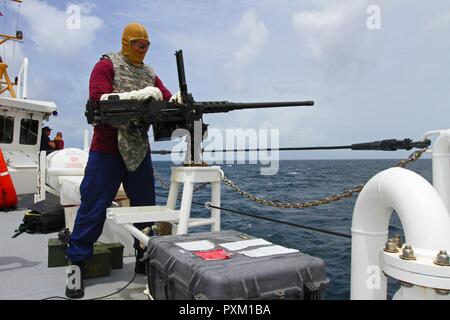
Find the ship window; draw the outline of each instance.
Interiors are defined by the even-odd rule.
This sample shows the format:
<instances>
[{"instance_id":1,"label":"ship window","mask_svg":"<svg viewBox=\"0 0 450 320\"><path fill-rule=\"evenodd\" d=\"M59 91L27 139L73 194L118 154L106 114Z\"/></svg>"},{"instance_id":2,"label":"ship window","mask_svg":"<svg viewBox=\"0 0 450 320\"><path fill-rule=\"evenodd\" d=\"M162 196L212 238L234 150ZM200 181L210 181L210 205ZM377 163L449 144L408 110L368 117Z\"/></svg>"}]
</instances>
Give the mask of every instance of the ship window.
<instances>
[{"instance_id":1,"label":"ship window","mask_svg":"<svg viewBox=\"0 0 450 320\"><path fill-rule=\"evenodd\" d=\"M20 144L27 145L36 145L37 143L39 121L30 119L23 119L21 120L20 133Z\"/></svg>"},{"instance_id":2,"label":"ship window","mask_svg":"<svg viewBox=\"0 0 450 320\"><path fill-rule=\"evenodd\" d=\"M0 143L13 143L14 125L14 118L12 117L4 116L0 116Z\"/></svg>"}]
</instances>

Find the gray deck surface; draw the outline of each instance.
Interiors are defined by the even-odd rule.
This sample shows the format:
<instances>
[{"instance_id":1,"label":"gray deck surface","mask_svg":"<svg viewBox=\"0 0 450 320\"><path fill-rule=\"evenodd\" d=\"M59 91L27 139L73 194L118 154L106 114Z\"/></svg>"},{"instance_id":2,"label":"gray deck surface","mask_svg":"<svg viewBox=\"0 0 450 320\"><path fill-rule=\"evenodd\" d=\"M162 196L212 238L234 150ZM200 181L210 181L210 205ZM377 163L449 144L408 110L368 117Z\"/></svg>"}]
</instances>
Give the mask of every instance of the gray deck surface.
<instances>
[{"instance_id":1,"label":"gray deck surface","mask_svg":"<svg viewBox=\"0 0 450 320\"><path fill-rule=\"evenodd\" d=\"M11 238L15 230L21 223L25 210L18 210L10 212L0 212L0 300L37 300L55 296L64 297L66 278L66 267L52 268L47 268L48 250L48 239L57 237L56 233L50 234L23 234L14 239ZM92 299L113 293L124 287L134 277L134 257L124 257L123 269L111 270L111 276L85 280L85 299ZM119 300L130 299L149 299L143 292L147 282L144 275L137 275L134 281L125 290L105 299L115 299Z\"/></svg>"}]
</instances>

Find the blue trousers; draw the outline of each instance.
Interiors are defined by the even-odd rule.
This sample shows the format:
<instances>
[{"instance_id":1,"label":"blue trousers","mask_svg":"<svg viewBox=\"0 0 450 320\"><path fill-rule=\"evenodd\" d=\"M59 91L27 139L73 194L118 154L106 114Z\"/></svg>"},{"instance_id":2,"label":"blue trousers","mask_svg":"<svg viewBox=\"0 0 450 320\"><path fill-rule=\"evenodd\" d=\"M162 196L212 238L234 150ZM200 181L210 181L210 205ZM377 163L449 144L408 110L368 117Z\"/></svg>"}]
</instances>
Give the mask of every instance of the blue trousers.
<instances>
[{"instance_id":1,"label":"blue trousers","mask_svg":"<svg viewBox=\"0 0 450 320\"><path fill-rule=\"evenodd\" d=\"M106 217L106 209L109 208L116 195L121 183L122 183L126 194L130 201L130 206L146 206L155 204L155 189L152 162L150 153L148 153L137 170L134 172L127 171L125 164L120 155L91 151L85 171L85 175L80 186L81 202L76 218L73 230L66 253L68 258L73 262L78 262L86 260L93 253L93 245L101 235ZM139 228L143 228L150 224L135 224Z\"/></svg>"}]
</instances>

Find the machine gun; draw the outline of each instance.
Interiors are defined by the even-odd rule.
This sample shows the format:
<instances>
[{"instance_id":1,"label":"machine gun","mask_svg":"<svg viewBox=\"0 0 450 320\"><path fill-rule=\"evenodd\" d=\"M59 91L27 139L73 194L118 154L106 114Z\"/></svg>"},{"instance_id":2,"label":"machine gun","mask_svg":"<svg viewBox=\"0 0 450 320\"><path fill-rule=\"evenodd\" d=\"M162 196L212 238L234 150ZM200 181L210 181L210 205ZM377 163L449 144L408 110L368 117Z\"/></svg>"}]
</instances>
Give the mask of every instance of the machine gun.
<instances>
[{"instance_id":1,"label":"machine gun","mask_svg":"<svg viewBox=\"0 0 450 320\"><path fill-rule=\"evenodd\" d=\"M120 100L118 96L112 95L105 101L87 101L85 115L89 124L107 124L115 126L126 126L131 129L135 129L147 132L152 124L153 127L154 141L170 141L175 130L184 129L186 133L190 158L187 162L191 164L200 164L201 142L208 125L202 122L203 114L228 112L233 110L301 106L314 106L314 101L267 102L251 103L237 103L225 101L195 101L187 88L182 49L175 52L176 57L179 85L180 91L183 103L164 101L158 101L150 99L144 101L132 100ZM201 134L197 131L201 128ZM200 139L194 138L200 135Z\"/></svg>"}]
</instances>

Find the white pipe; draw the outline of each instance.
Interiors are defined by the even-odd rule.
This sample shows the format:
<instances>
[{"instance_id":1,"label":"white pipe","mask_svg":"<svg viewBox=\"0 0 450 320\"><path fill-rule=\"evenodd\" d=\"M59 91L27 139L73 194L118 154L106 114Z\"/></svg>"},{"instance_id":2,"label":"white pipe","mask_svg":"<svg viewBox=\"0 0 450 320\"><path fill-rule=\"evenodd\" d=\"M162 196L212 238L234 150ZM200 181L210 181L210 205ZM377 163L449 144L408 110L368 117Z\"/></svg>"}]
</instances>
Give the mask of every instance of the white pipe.
<instances>
[{"instance_id":1,"label":"white pipe","mask_svg":"<svg viewBox=\"0 0 450 320\"><path fill-rule=\"evenodd\" d=\"M18 78L16 93L16 97L20 99L22 98L21 93L21 78L22 66L19 71Z\"/></svg>"},{"instance_id":2,"label":"white pipe","mask_svg":"<svg viewBox=\"0 0 450 320\"><path fill-rule=\"evenodd\" d=\"M17 91L17 97L20 98L26 99L27 97L27 92L28 72L28 58L24 58L24 60L19 70L18 78Z\"/></svg>"},{"instance_id":3,"label":"white pipe","mask_svg":"<svg viewBox=\"0 0 450 320\"><path fill-rule=\"evenodd\" d=\"M433 184L443 201L447 208L448 212L450 212L450 130L441 130L438 137L433 145L432 161L433 173Z\"/></svg>"},{"instance_id":4,"label":"white pipe","mask_svg":"<svg viewBox=\"0 0 450 320\"><path fill-rule=\"evenodd\" d=\"M424 134L421 139L421 141L424 141L434 135L438 135L444 130L432 130L434 131L429 131Z\"/></svg>"},{"instance_id":5,"label":"white pipe","mask_svg":"<svg viewBox=\"0 0 450 320\"><path fill-rule=\"evenodd\" d=\"M46 158L47 156L46 151L40 151L39 156L40 175L39 178L39 197L40 197L39 201L45 200L46 198Z\"/></svg>"},{"instance_id":6,"label":"white pipe","mask_svg":"<svg viewBox=\"0 0 450 320\"><path fill-rule=\"evenodd\" d=\"M368 182L357 199L353 213L352 230L351 288L351 299L387 299L387 289L386 278L379 273L379 284L373 287L373 270L381 270L380 253L387 240L389 221L394 209L397 213L401 221L405 235L405 242L417 248L435 250L450 248L450 218L443 202L433 187L423 178L417 174L408 170L400 168L391 168L376 175Z\"/></svg>"},{"instance_id":7,"label":"white pipe","mask_svg":"<svg viewBox=\"0 0 450 320\"><path fill-rule=\"evenodd\" d=\"M27 99L27 94L28 94L27 90L28 80L28 58L25 58L24 61L24 72L23 89L23 94L22 92L23 99Z\"/></svg>"},{"instance_id":8,"label":"white pipe","mask_svg":"<svg viewBox=\"0 0 450 320\"><path fill-rule=\"evenodd\" d=\"M120 225L124 228L133 236L145 245L145 247L147 246L149 239L149 237L144 233L137 228L135 227L131 224L122 224L124 225Z\"/></svg>"}]
</instances>

